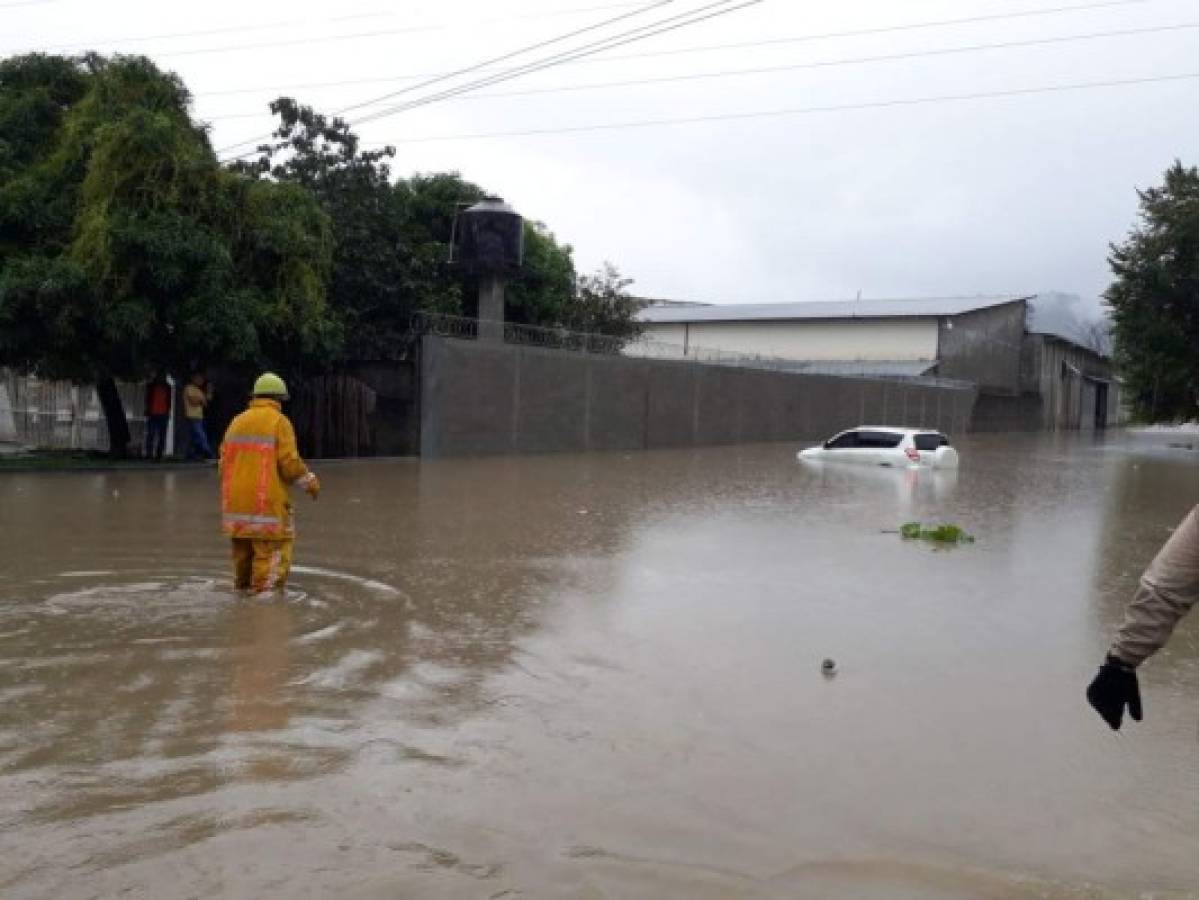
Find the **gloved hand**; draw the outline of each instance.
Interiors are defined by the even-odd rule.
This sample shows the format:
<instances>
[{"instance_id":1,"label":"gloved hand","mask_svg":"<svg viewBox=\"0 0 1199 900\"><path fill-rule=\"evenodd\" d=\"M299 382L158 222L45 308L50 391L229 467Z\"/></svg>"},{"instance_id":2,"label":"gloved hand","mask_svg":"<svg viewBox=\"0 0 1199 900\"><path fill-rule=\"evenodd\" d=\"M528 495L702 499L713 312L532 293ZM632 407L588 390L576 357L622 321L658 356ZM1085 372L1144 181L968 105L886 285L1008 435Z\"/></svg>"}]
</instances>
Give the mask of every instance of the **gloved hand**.
<instances>
[{"instance_id":1,"label":"gloved hand","mask_svg":"<svg viewBox=\"0 0 1199 900\"><path fill-rule=\"evenodd\" d=\"M319 480L315 474L310 472L304 479L304 490L313 500L317 500L320 490L320 484Z\"/></svg>"},{"instance_id":2,"label":"gloved hand","mask_svg":"<svg viewBox=\"0 0 1199 900\"><path fill-rule=\"evenodd\" d=\"M1087 700L1113 730L1120 730L1125 704L1131 718L1138 722L1142 720L1142 705L1135 668L1113 656L1109 655L1101 666L1098 673L1086 690Z\"/></svg>"}]
</instances>

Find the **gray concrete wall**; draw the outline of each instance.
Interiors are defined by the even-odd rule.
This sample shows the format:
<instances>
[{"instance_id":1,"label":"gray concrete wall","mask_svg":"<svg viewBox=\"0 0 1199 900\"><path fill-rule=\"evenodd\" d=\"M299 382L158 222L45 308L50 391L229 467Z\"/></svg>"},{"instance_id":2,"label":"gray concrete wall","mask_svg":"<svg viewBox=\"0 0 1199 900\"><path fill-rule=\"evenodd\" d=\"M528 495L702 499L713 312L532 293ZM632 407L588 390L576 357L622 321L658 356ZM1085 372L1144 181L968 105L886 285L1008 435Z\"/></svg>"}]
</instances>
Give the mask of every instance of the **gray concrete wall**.
<instances>
[{"instance_id":1,"label":"gray concrete wall","mask_svg":"<svg viewBox=\"0 0 1199 900\"><path fill-rule=\"evenodd\" d=\"M1041 397L1036 394L1022 394L1018 396L987 394L980 394L976 402L971 421L970 430L977 432L1029 432L1038 431L1044 428L1045 407Z\"/></svg>"},{"instance_id":2,"label":"gray concrete wall","mask_svg":"<svg viewBox=\"0 0 1199 900\"><path fill-rule=\"evenodd\" d=\"M1021 380L1021 355L1026 319L1026 301L1020 300L943 319L939 325L938 376L975 382L982 391L1015 395L1019 392Z\"/></svg>"},{"instance_id":3,"label":"gray concrete wall","mask_svg":"<svg viewBox=\"0 0 1199 900\"><path fill-rule=\"evenodd\" d=\"M968 429L976 395L975 390L891 381L807 375L677 361L615 357L486 342L426 337L421 349L420 453L429 457L509 453L641 449L824 438L840 430L862 424L926 426L957 434Z\"/></svg>"}]
</instances>

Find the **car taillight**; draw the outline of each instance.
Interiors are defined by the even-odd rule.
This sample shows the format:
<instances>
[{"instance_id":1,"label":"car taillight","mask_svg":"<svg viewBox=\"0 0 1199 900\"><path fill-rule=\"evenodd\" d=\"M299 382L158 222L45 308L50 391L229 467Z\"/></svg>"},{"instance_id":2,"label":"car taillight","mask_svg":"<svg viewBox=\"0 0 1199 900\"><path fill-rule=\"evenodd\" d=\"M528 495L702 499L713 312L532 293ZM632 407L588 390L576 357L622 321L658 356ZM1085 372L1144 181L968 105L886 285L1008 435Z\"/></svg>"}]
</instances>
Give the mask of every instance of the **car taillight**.
<instances>
[{"instance_id":1,"label":"car taillight","mask_svg":"<svg viewBox=\"0 0 1199 900\"><path fill-rule=\"evenodd\" d=\"M913 447L909 447L904 450L906 455L912 462L918 462L920 459L919 451Z\"/></svg>"}]
</instances>

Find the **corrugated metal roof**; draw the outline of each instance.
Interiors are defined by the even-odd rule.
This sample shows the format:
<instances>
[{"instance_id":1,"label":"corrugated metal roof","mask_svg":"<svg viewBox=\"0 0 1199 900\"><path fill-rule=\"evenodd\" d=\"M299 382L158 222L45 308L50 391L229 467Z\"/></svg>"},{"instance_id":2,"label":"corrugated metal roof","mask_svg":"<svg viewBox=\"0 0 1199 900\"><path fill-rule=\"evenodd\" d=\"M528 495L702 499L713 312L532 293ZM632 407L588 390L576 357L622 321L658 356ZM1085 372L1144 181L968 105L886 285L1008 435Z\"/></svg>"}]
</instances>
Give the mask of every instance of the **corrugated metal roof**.
<instances>
[{"instance_id":1,"label":"corrugated metal roof","mask_svg":"<svg viewBox=\"0 0 1199 900\"><path fill-rule=\"evenodd\" d=\"M662 306L645 308L638 315L638 320L652 324L682 323L809 320L877 318L932 318L956 315L1031 298L1026 296L1003 296L998 297L940 298L755 304L727 304L696 307Z\"/></svg>"}]
</instances>

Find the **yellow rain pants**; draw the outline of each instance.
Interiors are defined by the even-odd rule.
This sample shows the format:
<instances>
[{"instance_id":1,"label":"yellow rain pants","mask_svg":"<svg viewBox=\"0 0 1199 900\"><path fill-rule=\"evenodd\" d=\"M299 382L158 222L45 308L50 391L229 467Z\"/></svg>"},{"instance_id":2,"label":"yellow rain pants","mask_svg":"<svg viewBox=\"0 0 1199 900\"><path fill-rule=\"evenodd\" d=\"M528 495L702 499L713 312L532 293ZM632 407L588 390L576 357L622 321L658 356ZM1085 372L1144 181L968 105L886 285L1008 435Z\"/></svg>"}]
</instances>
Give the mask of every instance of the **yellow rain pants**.
<instances>
[{"instance_id":1,"label":"yellow rain pants","mask_svg":"<svg viewBox=\"0 0 1199 900\"><path fill-rule=\"evenodd\" d=\"M235 587L240 590L250 589L257 593L279 590L284 587L291 567L294 540L260 540L235 537L232 541L232 552Z\"/></svg>"}]
</instances>

